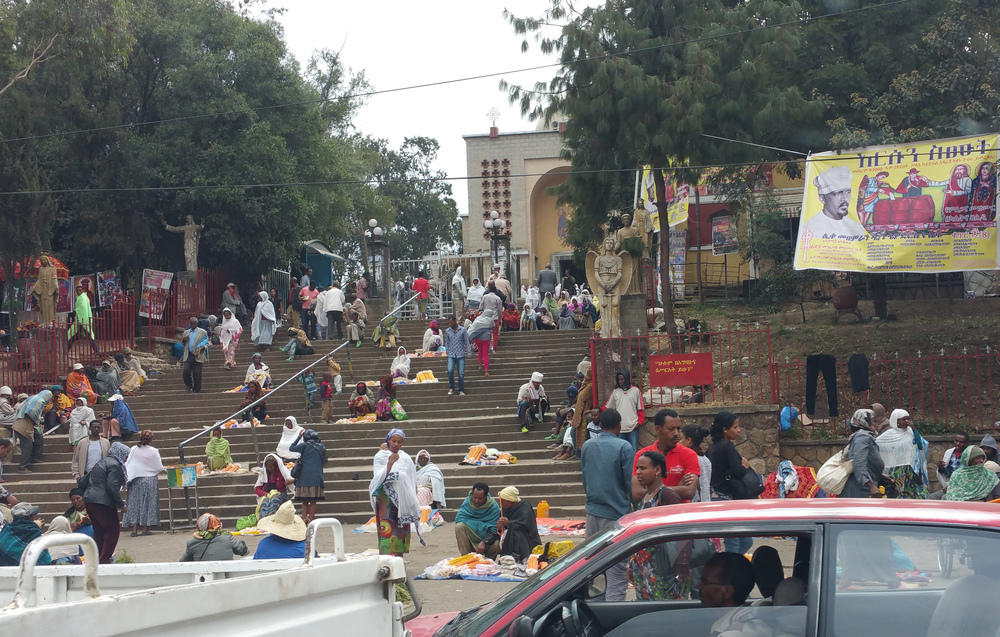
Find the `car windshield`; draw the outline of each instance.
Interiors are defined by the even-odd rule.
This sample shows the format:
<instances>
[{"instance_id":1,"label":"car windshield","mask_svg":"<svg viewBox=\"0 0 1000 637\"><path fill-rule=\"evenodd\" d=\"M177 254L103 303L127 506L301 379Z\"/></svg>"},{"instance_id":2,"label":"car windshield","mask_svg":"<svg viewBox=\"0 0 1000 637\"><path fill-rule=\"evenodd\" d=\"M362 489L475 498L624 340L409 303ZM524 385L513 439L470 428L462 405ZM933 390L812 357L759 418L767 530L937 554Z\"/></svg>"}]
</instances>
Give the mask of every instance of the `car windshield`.
<instances>
[{"instance_id":1,"label":"car windshield","mask_svg":"<svg viewBox=\"0 0 1000 637\"><path fill-rule=\"evenodd\" d=\"M624 530L617 522L613 527L586 540L496 600L481 607L477 611L464 613L436 633L440 637L451 637L478 636L501 619L507 612L550 580L580 559L587 559L598 552Z\"/></svg>"}]
</instances>

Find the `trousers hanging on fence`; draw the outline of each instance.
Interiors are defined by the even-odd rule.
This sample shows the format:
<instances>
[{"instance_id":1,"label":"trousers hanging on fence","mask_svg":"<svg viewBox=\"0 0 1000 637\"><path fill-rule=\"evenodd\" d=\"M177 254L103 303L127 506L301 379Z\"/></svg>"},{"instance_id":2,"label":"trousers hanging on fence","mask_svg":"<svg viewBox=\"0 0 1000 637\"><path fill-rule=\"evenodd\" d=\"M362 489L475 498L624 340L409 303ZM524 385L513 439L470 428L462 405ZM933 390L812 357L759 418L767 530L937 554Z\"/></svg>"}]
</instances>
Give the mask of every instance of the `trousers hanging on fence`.
<instances>
[{"instance_id":1,"label":"trousers hanging on fence","mask_svg":"<svg viewBox=\"0 0 1000 637\"><path fill-rule=\"evenodd\" d=\"M822 372L829 403L829 417L839 417L836 378L836 359L833 355L823 354L806 356L806 413L810 416L815 415L815 410L818 376Z\"/></svg>"},{"instance_id":2,"label":"trousers hanging on fence","mask_svg":"<svg viewBox=\"0 0 1000 637\"><path fill-rule=\"evenodd\" d=\"M847 363L847 367L851 380L853 393L858 393L870 390L869 373L869 361L864 353L855 353L850 356Z\"/></svg>"}]
</instances>

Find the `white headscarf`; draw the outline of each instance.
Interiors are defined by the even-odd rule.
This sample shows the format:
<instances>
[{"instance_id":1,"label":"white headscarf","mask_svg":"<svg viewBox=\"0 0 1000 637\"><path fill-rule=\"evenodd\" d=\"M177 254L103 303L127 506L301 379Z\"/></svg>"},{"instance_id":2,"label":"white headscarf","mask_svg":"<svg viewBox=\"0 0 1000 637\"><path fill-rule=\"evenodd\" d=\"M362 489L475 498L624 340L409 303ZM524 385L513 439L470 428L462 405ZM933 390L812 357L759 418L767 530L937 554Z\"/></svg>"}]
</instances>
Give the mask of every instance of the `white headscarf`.
<instances>
[{"instance_id":1,"label":"white headscarf","mask_svg":"<svg viewBox=\"0 0 1000 637\"><path fill-rule=\"evenodd\" d=\"M281 475L290 489L295 488L290 484L293 480L283 460L274 453L265 455L264 462L261 466L261 471L255 484L255 487L263 486L265 484L267 475L266 462L267 458L274 458L277 463L278 470Z\"/></svg>"},{"instance_id":2,"label":"white headscarf","mask_svg":"<svg viewBox=\"0 0 1000 637\"><path fill-rule=\"evenodd\" d=\"M227 309L223 313L224 317L226 312L230 312L230 319L224 319L221 324L220 341L224 347L228 348L234 337L238 337L242 330L242 324L236 319L231 311Z\"/></svg>"},{"instance_id":3,"label":"white headscarf","mask_svg":"<svg viewBox=\"0 0 1000 637\"><path fill-rule=\"evenodd\" d=\"M256 340L259 336L261 331L261 324L262 320L267 320L273 322L277 322L273 305L270 301L267 293L263 291L258 293L259 301L255 309L254 319L251 324L251 338Z\"/></svg>"},{"instance_id":4,"label":"white headscarf","mask_svg":"<svg viewBox=\"0 0 1000 637\"><path fill-rule=\"evenodd\" d=\"M889 428L876 439L886 470L898 466L913 466L917 457L917 452L912 428L901 429L898 424L898 420L909 416L908 412L902 409L896 409L891 413L889 421Z\"/></svg>"},{"instance_id":5,"label":"white headscarf","mask_svg":"<svg viewBox=\"0 0 1000 637\"><path fill-rule=\"evenodd\" d=\"M452 286L454 291L459 292L459 295L463 298L467 295L467 289L465 280L462 274L462 266L456 266L456 271L452 279Z\"/></svg>"},{"instance_id":6,"label":"white headscarf","mask_svg":"<svg viewBox=\"0 0 1000 637\"><path fill-rule=\"evenodd\" d=\"M49 524L49 530L43 535L67 534L72 532L71 526L69 520L63 516L56 516ZM53 547L48 550L50 556L53 561L64 558L77 556L80 548L76 545L64 545Z\"/></svg>"},{"instance_id":7,"label":"white headscarf","mask_svg":"<svg viewBox=\"0 0 1000 637\"><path fill-rule=\"evenodd\" d=\"M74 409L71 411L69 421L69 442L74 445L88 435L88 428L91 421L96 419L95 411L87 405L87 400L81 397L76 399Z\"/></svg>"},{"instance_id":8,"label":"white headscarf","mask_svg":"<svg viewBox=\"0 0 1000 637\"><path fill-rule=\"evenodd\" d=\"M421 509L416 493L416 472L414 462L406 452L400 450L392 472L395 477L394 490L397 500L398 513L400 523L418 523L420 519ZM373 478L369 487L369 491L373 512L376 506L375 492L386 482L388 475L388 461L391 454L389 450L381 450L376 453L373 463Z\"/></svg>"},{"instance_id":9,"label":"white headscarf","mask_svg":"<svg viewBox=\"0 0 1000 637\"><path fill-rule=\"evenodd\" d=\"M298 425L297 420L294 416L287 416L284 423L291 421L294 426L290 429L283 425L281 437L275 453L282 458L297 459L300 457L300 453L289 451L289 447L297 440L300 434L304 431L303 427Z\"/></svg>"},{"instance_id":10,"label":"white headscarf","mask_svg":"<svg viewBox=\"0 0 1000 637\"><path fill-rule=\"evenodd\" d=\"M438 502L446 508L444 479L443 474L436 464L430 461L430 455L427 450L423 449L418 452L417 456L418 462L421 455L426 455L428 459L428 463L424 466L416 466L416 473L417 477L416 482L418 487L426 484L430 486L433 496L434 501Z\"/></svg>"}]
</instances>

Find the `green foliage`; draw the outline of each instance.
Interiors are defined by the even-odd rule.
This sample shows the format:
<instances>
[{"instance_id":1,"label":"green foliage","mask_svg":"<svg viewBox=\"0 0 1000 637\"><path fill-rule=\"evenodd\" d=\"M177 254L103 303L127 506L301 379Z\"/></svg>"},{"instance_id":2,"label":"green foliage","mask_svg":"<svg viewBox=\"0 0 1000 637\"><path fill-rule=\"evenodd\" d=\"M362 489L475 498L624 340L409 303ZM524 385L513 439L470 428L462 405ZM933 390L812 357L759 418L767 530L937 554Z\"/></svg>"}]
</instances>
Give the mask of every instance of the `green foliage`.
<instances>
[{"instance_id":1,"label":"green foliage","mask_svg":"<svg viewBox=\"0 0 1000 637\"><path fill-rule=\"evenodd\" d=\"M122 552L118 557L114 559L114 564L130 564L135 563L135 559L130 556L124 548Z\"/></svg>"}]
</instances>

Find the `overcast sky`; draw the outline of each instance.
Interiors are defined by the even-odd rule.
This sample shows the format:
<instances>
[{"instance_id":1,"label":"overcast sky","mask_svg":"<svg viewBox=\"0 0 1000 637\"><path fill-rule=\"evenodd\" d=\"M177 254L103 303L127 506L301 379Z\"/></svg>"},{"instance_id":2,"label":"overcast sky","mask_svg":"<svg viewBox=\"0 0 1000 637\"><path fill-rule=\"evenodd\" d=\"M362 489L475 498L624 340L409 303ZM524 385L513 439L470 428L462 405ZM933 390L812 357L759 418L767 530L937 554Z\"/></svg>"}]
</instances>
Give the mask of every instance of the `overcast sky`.
<instances>
[{"instance_id":1,"label":"overcast sky","mask_svg":"<svg viewBox=\"0 0 1000 637\"><path fill-rule=\"evenodd\" d=\"M549 0L504 0L504 4L478 0L433 0L429 2L395 0L269 0L268 6L288 9L279 19L284 26L287 45L303 67L314 50L325 48L341 51L341 60L354 71L362 70L375 89L380 90L518 69L555 61L542 55L533 44L528 53L521 53L521 40L501 15L505 7L520 16L540 16L549 5ZM355 119L362 133L389 140L391 147L398 147L407 136L426 136L436 138L442 146L436 167L452 177L466 177L465 145L462 134L488 134L490 123L485 114L494 106L502 112L497 124L502 133L535 129L535 124L521 118L518 107L508 106L506 96L498 90L498 77L374 96ZM502 79L528 86L551 79L556 67L536 71L504 74ZM466 181L451 181L460 213L467 212L468 202Z\"/></svg>"}]
</instances>

